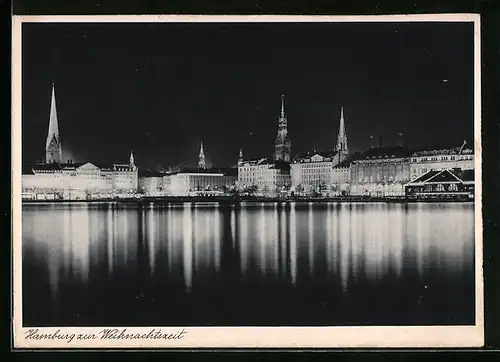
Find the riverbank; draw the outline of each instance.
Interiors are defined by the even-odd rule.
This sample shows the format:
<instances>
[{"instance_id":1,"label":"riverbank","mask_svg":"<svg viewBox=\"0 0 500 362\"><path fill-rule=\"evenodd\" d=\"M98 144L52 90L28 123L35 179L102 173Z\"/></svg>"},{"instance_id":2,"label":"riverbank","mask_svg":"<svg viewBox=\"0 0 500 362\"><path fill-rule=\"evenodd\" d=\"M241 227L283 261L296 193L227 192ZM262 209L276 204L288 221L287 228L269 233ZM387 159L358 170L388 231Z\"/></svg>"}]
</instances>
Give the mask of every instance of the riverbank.
<instances>
[{"instance_id":1,"label":"riverbank","mask_svg":"<svg viewBox=\"0 0 500 362\"><path fill-rule=\"evenodd\" d=\"M305 197L287 198L245 197L220 196L208 197L182 197L166 196L164 197L152 197L130 198L110 199L68 200L59 199L53 200L23 200L22 204L76 203L104 203L133 204L141 205L148 204L173 204L196 203L210 203L229 204L252 203L332 203L330 202L343 203L407 203L424 202L428 203L459 202L474 202L473 199L462 197L449 198L441 197L436 197L423 199L417 198L395 197L340 197L318 198Z\"/></svg>"}]
</instances>

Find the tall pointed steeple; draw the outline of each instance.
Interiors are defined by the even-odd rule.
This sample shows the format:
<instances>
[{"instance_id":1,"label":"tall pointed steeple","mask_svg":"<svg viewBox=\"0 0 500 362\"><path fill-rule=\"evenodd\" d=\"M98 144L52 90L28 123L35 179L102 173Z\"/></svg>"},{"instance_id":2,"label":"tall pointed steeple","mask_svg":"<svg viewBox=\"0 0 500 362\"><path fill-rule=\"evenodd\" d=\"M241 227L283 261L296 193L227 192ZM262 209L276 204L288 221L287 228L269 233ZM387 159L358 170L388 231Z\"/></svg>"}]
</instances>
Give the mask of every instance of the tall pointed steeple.
<instances>
[{"instance_id":1,"label":"tall pointed steeple","mask_svg":"<svg viewBox=\"0 0 500 362\"><path fill-rule=\"evenodd\" d=\"M203 143L201 142L199 155L198 168L203 169L207 168L206 167L204 151L203 147Z\"/></svg>"},{"instance_id":2,"label":"tall pointed steeple","mask_svg":"<svg viewBox=\"0 0 500 362\"><path fill-rule=\"evenodd\" d=\"M285 118L284 100L284 96L282 93L281 98L281 118Z\"/></svg>"},{"instance_id":3,"label":"tall pointed steeple","mask_svg":"<svg viewBox=\"0 0 500 362\"><path fill-rule=\"evenodd\" d=\"M57 111L56 106L55 91L55 87L53 83L52 88L51 105L49 119L49 125L47 137L46 142L46 163L62 163L62 151L59 133Z\"/></svg>"},{"instance_id":4,"label":"tall pointed steeple","mask_svg":"<svg viewBox=\"0 0 500 362\"><path fill-rule=\"evenodd\" d=\"M340 124L338 136L336 145L335 150L346 155L348 154L347 138L347 134L346 134L344 117L343 106L341 106Z\"/></svg>"},{"instance_id":5,"label":"tall pointed steeple","mask_svg":"<svg viewBox=\"0 0 500 362\"><path fill-rule=\"evenodd\" d=\"M291 141L288 135L287 122L287 118L285 114L284 100L284 96L282 93L281 98L281 111L280 116L278 120L278 131L277 136L275 142L275 146L274 161L281 161L290 162L291 152Z\"/></svg>"},{"instance_id":6,"label":"tall pointed steeple","mask_svg":"<svg viewBox=\"0 0 500 362\"><path fill-rule=\"evenodd\" d=\"M130 152L129 162L129 166L132 168L135 168L135 161L132 149Z\"/></svg>"}]
</instances>

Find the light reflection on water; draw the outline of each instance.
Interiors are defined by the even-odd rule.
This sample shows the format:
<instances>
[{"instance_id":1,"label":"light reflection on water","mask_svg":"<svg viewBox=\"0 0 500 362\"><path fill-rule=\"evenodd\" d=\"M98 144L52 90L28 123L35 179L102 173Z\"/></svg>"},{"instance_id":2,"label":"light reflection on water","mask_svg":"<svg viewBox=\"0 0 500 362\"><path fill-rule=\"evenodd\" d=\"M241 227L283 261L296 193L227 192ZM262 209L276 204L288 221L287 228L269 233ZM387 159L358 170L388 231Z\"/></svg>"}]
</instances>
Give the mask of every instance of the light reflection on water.
<instances>
[{"instance_id":1,"label":"light reflection on water","mask_svg":"<svg viewBox=\"0 0 500 362\"><path fill-rule=\"evenodd\" d=\"M334 204L291 204L285 207L276 204L246 204L240 208L215 204L195 205L187 203L183 205L129 207L106 204L101 205L81 204L23 205L23 256L26 263L42 265L47 272L52 298L58 298L59 289L72 285L86 285L90 278L99 278L111 286L114 275L133 270L147 280L159 280L162 286L181 282L188 294L200 288L210 288L223 275L234 284L244 284L245 279L259 284L268 280L294 289L300 283L309 283L319 280L336 283L346 292L364 281L378 282L390 275L401 279L406 271L415 271L420 279L430 275L457 275L473 269L474 249L474 213L472 204Z\"/></svg>"}]
</instances>

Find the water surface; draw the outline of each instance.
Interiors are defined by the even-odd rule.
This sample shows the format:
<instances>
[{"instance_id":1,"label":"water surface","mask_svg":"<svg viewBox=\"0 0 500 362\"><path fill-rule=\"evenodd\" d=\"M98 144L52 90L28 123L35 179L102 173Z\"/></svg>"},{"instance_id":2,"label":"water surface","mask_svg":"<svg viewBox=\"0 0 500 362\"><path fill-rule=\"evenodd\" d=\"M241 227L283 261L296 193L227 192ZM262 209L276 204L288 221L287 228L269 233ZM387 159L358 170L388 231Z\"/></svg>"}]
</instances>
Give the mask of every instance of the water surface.
<instances>
[{"instance_id":1,"label":"water surface","mask_svg":"<svg viewBox=\"0 0 500 362\"><path fill-rule=\"evenodd\" d=\"M337 203L287 205L250 203L237 207L217 204L145 205L47 203L23 205L23 326L90 326L267 325L393 325L474 324L474 208L472 203L435 204Z\"/></svg>"}]
</instances>

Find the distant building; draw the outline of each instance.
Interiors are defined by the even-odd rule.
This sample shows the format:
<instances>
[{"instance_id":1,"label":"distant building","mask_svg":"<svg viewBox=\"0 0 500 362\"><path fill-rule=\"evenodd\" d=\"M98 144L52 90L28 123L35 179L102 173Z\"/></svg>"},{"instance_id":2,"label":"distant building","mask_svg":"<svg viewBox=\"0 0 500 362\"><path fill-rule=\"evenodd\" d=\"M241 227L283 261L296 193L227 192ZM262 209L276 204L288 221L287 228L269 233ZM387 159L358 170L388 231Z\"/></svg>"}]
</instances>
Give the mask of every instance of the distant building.
<instances>
[{"instance_id":1,"label":"distant building","mask_svg":"<svg viewBox=\"0 0 500 362\"><path fill-rule=\"evenodd\" d=\"M272 162L265 158L259 160L245 161L239 162L238 173L238 188L242 191L249 189L254 188L256 192L265 194L278 192L284 189L288 189L291 183L290 172L290 167L288 163L284 162Z\"/></svg>"},{"instance_id":2,"label":"distant building","mask_svg":"<svg viewBox=\"0 0 500 362\"><path fill-rule=\"evenodd\" d=\"M138 184L138 169L135 163L133 153L131 152L128 164L97 165L90 162L83 162L77 163L72 161L64 162L59 131L54 86L52 87L52 93L48 132L46 144L46 162L35 166L23 172L22 179L22 198L27 199L84 199L118 197L128 197L133 195L137 192Z\"/></svg>"},{"instance_id":3,"label":"distant building","mask_svg":"<svg viewBox=\"0 0 500 362\"><path fill-rule=\"evenodd\" d=\"M331 188L333 177L333 165L339 162L336 157L341 155L336 152L315 152L297 156L290 166L291 168L291 178L292 188L295 193L306 193L314 191L325 191Z\"/></svg>"},{"instance_id":4,"label":"distant building","mask_svg":"<svg viewBox=\"0 0 500 362\"><path fill-rule=\"evenodd\" d=\"M405 192L404 186L410 179L410 164L408 152L406 149L400 146L393 146L389 147L384 147L372 148L364 153L361 158L353 161L350 167L350 194L358 196L374 196L378 197L393 196L403 196Z\"/></svg>"},{"instance_id":5,"label":"distant building","mask_svg":"<svg viewBox=\"0 0 500 362\"><path fill-rule=\"evenodd\" d=\"M337 196L348 195L350 190L351 176L351 166L352 160L348 160L336 165L332 169L332 183L331 194Z\"/></svg>"},{"instance_id":6,"label":"distant building","mask_svg":"<svg viewBox=\"0 0 500 362\"><path fill-rule=\"evenodd\" d=\"M36 165L30 172L22 175L22 186L23 198L28 199L65 199L70 200L104 198L125 197L129 197L134 196L137 191L138 185L138 170L133 161L133 157L131 154L131 163L127 164L115 164L108 166L98 166L90 162L82 163L53 163Z\"/></svg>"},{"instance_id":7,"label":"distant building","mask_svg":"<svg viewBox=\"0 0 500 362\"><path fill-rule=\"evenodd\" d=\"M146 196L162 196L166 195L167 191L164 186L165 173L161 172L146 170L148 171L139 171L138 189L140 193Z\"/></svg>"},{"instance_id":8,"label":"distant building","mask_svg":"<svg viewBox=\"0 0 500 362\"><path fill-rule=\"evenodd\" d=\"M405 193L408 198L427 199L438 198L449 198L453 199L460 198L472 199L474 196L474 169L463 170L459 169L445 169L443 170L433 170L429 171L415 179L405 185Z\"/></svg>"},{"instance_id":9,"label":"distant building","mask_svg":"<svg viewBox=\"0 0 500 362\"><path fill-rule=\"evenodd\" d=\"M474 154L472 149L468 148L465 140L462 146L448 149L424 150L416 151L411 154L410 163L410 167L411 179L415 179L432 170L457 169L461 169L465 170L470 169L474 169Z\"/></svg>"},{"instance_id":10,"label":"distant building","mask_svg":"<svg viewBox=\"0 0 500 362\"><path fill-rule=\"evenodd\" d=\"M343 110L341 106L341 112L339 130L334 151L320 152L309 152L305 154L296 156L291 165L291 178L293 190L297 193L308 193L313 191L324 193L332 190L332 186L334 181L334 167L346 161L349 156Z\"/></svg>"},{"instance_id":11,"label":"distant building","mask_svg":"<svg viewBox=\"0 0 500 362\"><path fill-rule=\"evenodd\" d=\"M288 134L287 122L287 118L285 114L284 103L284 97L282 94L281 105L281 112L280 116L278 120L278 131L277 136L275 142L275 146L274 161L279 161L290 162L291 158L291 140Z\"/></svg>"},{"instance_id":12,"label":"distant building","mask_svg":"<svg viewBox=\"0 0 500 362\"><path fill-rule=\"evenodd\" d=\"M284 98L282 94L281 105L281 113L278 122L278 131L276 139L273 160L266 158L262 158L255 160L245 160L243 156L243 150L240 149L237 166L238 174L237 188L242 192L246 192L266 195L273 194L288 190L291 185L290 167L291 151L291 140L288 134L287 121L284 105Z\"/></svg>"},{"instance_id":13,"label":"distant building","mask_svg":"<svg viewBox=\"0 0 500 362\"><path fill-rule=\"evenodd\" d=\"M222 169L185 169L178 172L164 176L164 190L166 194L174 196L211 196L222 195L228 192L235 187L237 178L236 174L227 171Z\"/></svg>"}]
</instances>

